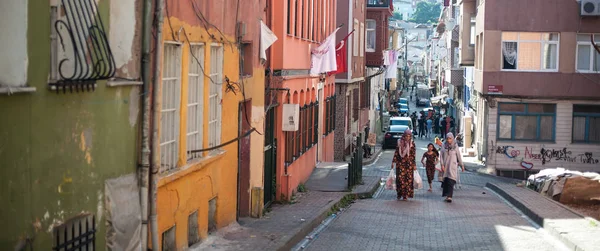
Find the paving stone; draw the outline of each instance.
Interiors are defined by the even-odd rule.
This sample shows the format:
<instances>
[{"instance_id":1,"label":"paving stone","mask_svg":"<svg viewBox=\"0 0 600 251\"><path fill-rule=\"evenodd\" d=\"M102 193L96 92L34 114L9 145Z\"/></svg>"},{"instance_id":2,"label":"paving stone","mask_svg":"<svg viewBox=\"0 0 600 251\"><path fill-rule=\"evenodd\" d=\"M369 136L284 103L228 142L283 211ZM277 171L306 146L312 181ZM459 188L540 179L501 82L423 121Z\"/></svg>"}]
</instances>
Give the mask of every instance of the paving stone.
<instances>
[{"instance_id":1,"label":"paving stone","mask_svg":"<svg viewBox=\"0 0 600 251\"><path fill-rule=\"evenodd\" d=\"M512 250L558 250L553 244L545 242L540 231L536 229L525 219L497 196L484 188L488 182L512 185L513 180L465 172L461 176L462 189L455 190L454 203L444 203L441 194L440 182L434 182L432 194L425 189L415 190L415 198L407 202L397 201L395 191L382 190L376 198L357 201L346 210L309 244L307 250ZM372 177L376 180L388 175L393 151L385 150L376 164L364 168L362 177ZM427 141L417 139L417 156L421 156ZM425 169L418 169L422 178L426 180Z\"/></svg>"}]
</instances>

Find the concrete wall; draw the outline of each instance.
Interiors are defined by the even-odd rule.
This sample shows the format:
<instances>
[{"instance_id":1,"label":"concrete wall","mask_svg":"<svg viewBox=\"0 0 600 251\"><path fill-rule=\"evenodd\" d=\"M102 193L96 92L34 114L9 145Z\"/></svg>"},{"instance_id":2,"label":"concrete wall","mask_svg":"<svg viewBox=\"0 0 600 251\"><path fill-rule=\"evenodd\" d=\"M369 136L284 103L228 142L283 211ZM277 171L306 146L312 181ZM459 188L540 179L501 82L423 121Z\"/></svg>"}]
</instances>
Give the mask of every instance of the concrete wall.
<instances>
[{"instance_id":1,"label":"concrete wall","mask_svg":"<svg viewBox=\"0 0 600 251\"><path fill-rule=\"evenodd\" d=\"M477 30L479 35L483 37L483 44L480 45L483 53L482 72L476 73L476 89L485 94L489 85L504 85L503 95L543 97L571 97L592 98L600 95L600 88L595 87L600 74L580 73L575 72L576 62L576 34L581 33L599 33L600 18L579 18L579 5L574 1L555 1L551 4L546 1L518 1L514 0L504 1L493 0L481 3L477 17ZM559 43L558 68L557 72L548 72L502 71L502 31L551 32L558 32L560 37ZM558 15L562 18L551 18ZM520 17L527 16L526 20Z\"/></svg>"},{"instance_id":2,"label":"concrete wall","mask_svg":"<svg viewBox=\"0 0 600 251\"><path fill-rule=\"evenodd\" d=\"M6 9L3 0L0 8L23 16L18 23L0 23L13 25L26 34L26 38L18 32L4 32L21 38L17 41L26 48L26 55L19 45L12 46L2 43L5 47L27 56L26 72L19 70L21 75L25 72L28 86L37 88L35 92L0 97L0 115L2 119L0 126L0 196L4 203L0 210L0 218L7 227L0 230L0 250L13 250L22 243L26 250L49 250L53 244L52 228L81 213L90 213L96 215L96 248L105 249L106 223L104 181L136 172L138 149L138 130L140 111L140 88L130 86L108 87L105 81L96 81L97 87L93 92L58 93L48 90L48 77L50 70L50 10L49 1L30 1L25 12L17 7ZM109 36L111 45L117 42L112 39L118 37L131 41L127 57L121 57L122 61L140 61L133 33L111 27L110 20L121 15L110 11L110 1L99 1L99 12ZM140 22L141 15L128 1L126 10L132 18L124 19L122 25L130 27ZM23 68L23 58L18 61L2 59ZM20 77L9 82L22 84ZM29 244L24 243L27 238L34 241ZM139 69L135 69L131 74L139 74ZM2 17L11 17L5 12ZM136 1L136 7L142 2Z\"/></svg>"},{"instance_id":3,"label":"concrete wall","mask_svg":"<svg viewBox=\"0 0 600 251\"><path fill-rule=\"evenodd\" d=\"M28 54L27 47L28 17L28 2L19 0L7 0L0 3L0 32L6 35L0 36L0 43L2 46L0 49L0 54L3 58L0 61L0 87L7 86L25 86L27 82Z\"/></svg>"},{"instance_id":4,"label":"concrete wall","mask_svg":"<svg viewBox=\"0 0 600 251\"><path fill-rule=\"evenodd\" d=\"M594 144L572 143L572 126L573 104L600 104L598 101L569 101L543 100L522 100L522 102L537 103L557 103L556 109L555 142L532 142L497 140L498 110L497 106L493 108L488 108L489 115L487 123L488 137L488 158L487 162L488 168L499 170L534 170L538 171L543 169L561 167L572 170L585 171L592 171L596 172L600 171L600 146ZM510 99L497 99L497 102L515 102ZM585 153L589 153L588 157Z\"/></svg>"},{"instance_id":5,"label":"concrete wall","mask_svg":"<svg viewBox=\"0 0 600 251\"><path fill-rule=\"evenodd\" d=\"M474 64L475 54L475 50L474 45L470 45L471 31L471 17L476 17L477 13L475 4L475 0L462 0L460 4L461 12L462 15L457 19L458 23L460 26L460 30L459 47L461 48L460 53L460 65L471 66Z\"/></svg>"}]
</instances>

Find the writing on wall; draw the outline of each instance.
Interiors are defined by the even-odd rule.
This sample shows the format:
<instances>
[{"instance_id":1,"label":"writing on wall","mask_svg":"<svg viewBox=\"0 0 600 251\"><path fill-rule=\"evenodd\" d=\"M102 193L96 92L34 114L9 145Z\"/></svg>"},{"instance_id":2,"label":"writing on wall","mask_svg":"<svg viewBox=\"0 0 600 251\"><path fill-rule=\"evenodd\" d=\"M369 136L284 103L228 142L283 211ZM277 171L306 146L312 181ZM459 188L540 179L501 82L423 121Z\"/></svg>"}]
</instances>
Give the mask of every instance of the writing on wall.
<instances>
[{"instance_id":1,"label":"writing on wall","mask_svg":"<svg viewBox=\"0 0 600 251\"><path fill-rule=\"evenodd\" d=\"M571 151L566 147L562 148L550 148L542 146L540 147L528 146L522 147L517 147L510 145L496 145L492 140L492 148L490 152L498 158L506 158L516 162L520 162L520 167L527 169L531 169L534 167L534 163L539 164L543 166L553 162L564 163L596 164L600 163L600 158L595 158L592 152L587 152L575 153Z\"/></svg>"}]
</instances>

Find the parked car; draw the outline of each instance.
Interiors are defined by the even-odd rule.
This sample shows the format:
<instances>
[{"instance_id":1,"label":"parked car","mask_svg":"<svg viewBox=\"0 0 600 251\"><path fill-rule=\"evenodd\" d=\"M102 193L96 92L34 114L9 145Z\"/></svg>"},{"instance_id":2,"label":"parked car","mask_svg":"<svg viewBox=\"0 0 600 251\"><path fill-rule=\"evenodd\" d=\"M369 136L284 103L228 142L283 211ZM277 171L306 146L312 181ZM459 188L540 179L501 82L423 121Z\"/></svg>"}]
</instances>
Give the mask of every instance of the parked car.
<instances>
[{"instance_id":1,"label":"parked car","mask_svg":"<svg viewBox=\"0 0 600 251\"><path fill-rule=\"evenodd\" d=\"M384 139L382 147L384 149L390 148L394 148L397 146L397 142L402 136L404 132L410 126L404 125L391 125L389 129L386 133L384 137Z\"/></svg>"},{"instance_id":2,"label":"parked car","mask_svg":"<svg viewBox=\"0 0 600 251\"><path fill-rule=\"evenodd\" d=\"M389 126L399 125L408 126L412 131L412 120L408 117L393 117L391 118L390 119L390 124Z\"/></svg>"},{"instance_id":3,"label":"parked car","mask_svg":"<svg viewBox=\"0 0 600 251\"><path fill-rule=\"evenodd\" d=\"M399 100L398 98L398 103L400 104L404 104L408 105L408 101L409 103L408 99L404 98L400 98Z\"/></svg>"},{"instance_id":4,"label":"parked car","mask_svg":"<svg viewBox=\"0 0 600 251\"><path fill-rule=\"evenodd\" d=\"M406 104L400 104L399 110L400 114L408 114L409 112L409 106Z\"/></svg>"}]
</instances>

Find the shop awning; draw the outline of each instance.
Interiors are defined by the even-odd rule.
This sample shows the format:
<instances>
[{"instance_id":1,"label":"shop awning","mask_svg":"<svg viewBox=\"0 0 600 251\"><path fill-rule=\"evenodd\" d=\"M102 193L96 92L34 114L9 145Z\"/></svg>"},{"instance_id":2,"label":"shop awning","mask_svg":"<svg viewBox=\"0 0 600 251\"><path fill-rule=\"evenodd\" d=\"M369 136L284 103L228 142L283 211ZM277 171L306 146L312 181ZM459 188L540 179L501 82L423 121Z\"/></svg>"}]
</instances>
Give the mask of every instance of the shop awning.
<instances>
[{"instance_id":1,"label":"shop awning","mask_svg":"<svg viewBox=\"0 0 600 251\"><path fill-rule=\"evenodd\" d=\"M431 104L433 106L438 106L445 105L447 103L447 99L448 95L446 94L442 94L444 95L441 95L430 98Z\"/></svg>"}]
</instances>

